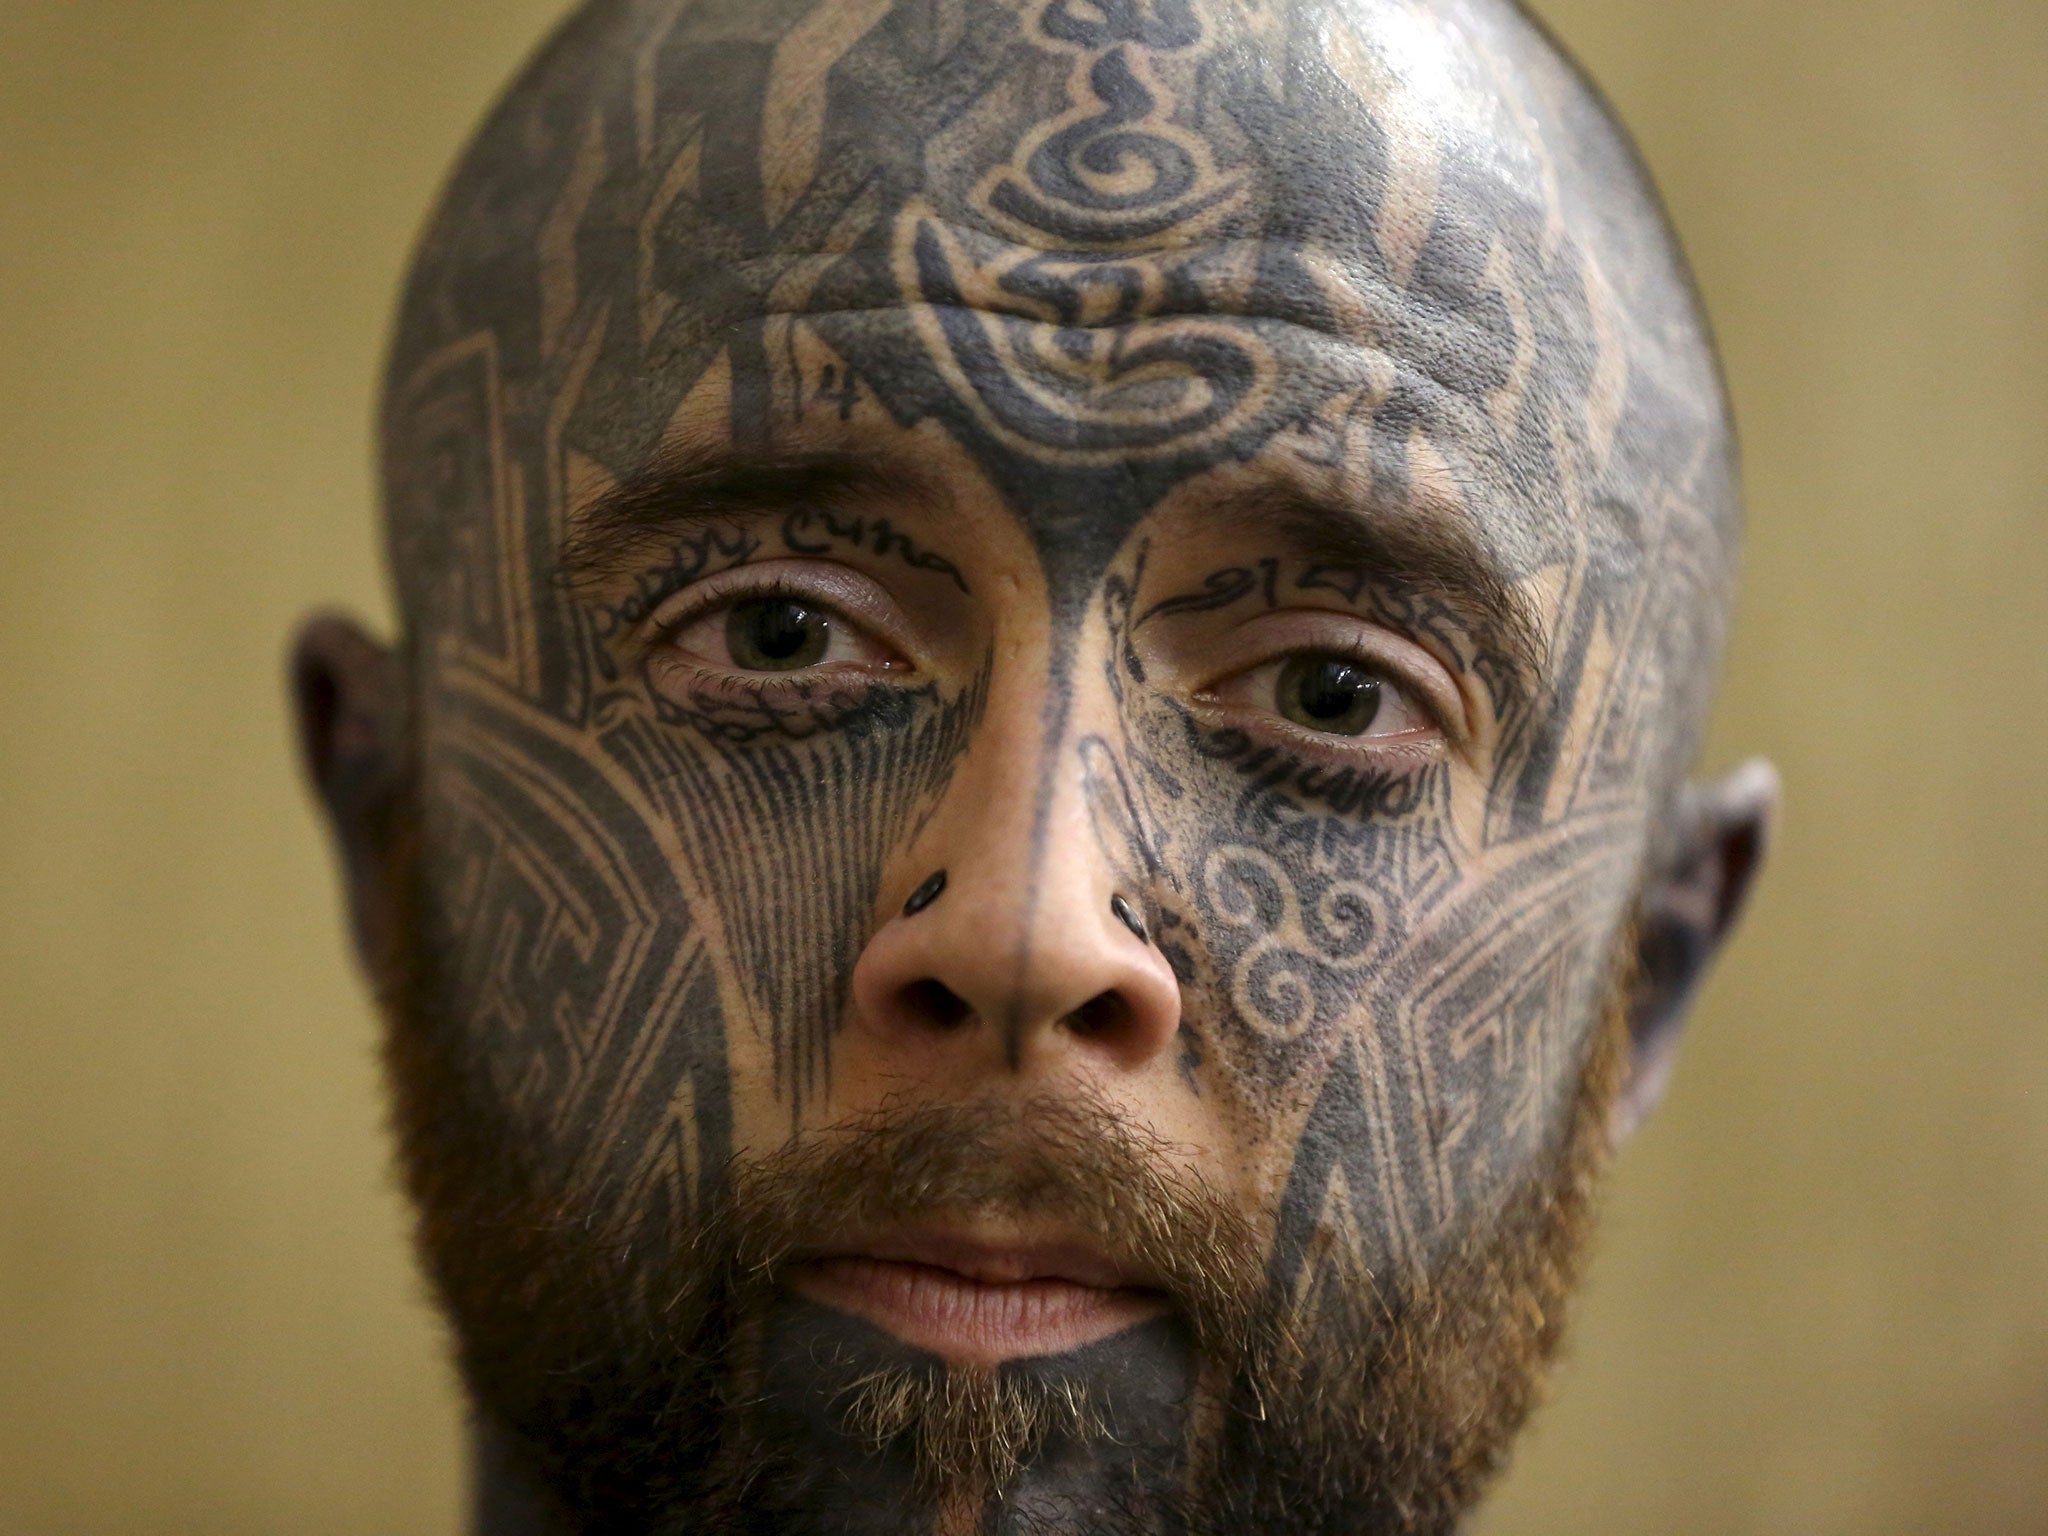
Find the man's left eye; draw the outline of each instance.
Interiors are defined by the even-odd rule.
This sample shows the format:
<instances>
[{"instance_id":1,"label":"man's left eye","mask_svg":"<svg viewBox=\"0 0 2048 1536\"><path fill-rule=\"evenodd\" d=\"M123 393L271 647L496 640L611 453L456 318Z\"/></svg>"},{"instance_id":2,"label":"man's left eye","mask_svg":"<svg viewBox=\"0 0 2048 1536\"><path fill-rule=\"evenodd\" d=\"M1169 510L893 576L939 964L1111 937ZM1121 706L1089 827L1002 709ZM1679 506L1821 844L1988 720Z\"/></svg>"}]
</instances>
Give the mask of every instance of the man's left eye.
<instances>
[{"instance_id":1,"label":"man's left eye","mask_svg":"<svg viewBox=\"0 0 2048 1536\"><path fill-rule=\"evenodd\" d=\"M1382 711L1382 679L1354 662L1337 657L1297 656L1283 662L1276 677L1274 707L1286 718L1306 728L1337 735L1352 736L1363 734Z\"/></svg>"},{"instance_id":2,"label":"man's left eye","mask_svg":"<svg viewBox=\"0 0 2048 1536\"><path fill-rule=\"evenodd\" d=\"M1298 653L1269 661L1215 687L1208 696L1215 704L1273 712L1296 726L1321 735L1368 740L1416 736L1434 729L1431 717L1388 672L1356 657L1329 653Z\"/></svg>"},{"instance_id":3,"label":"man's left eye","mask_svg":"<svg viewBox=\"0 0 2048 1536\"><path fill-rule=\"evenodd\" d=\"M786 673L824 666L843 666L892 671L904 664L896 653L867 635L861 628L826 605L801 596L772 594L744 597L683 624L670 639L676 649L717 668L746 673Z\"/></svg>"}]
</instances>

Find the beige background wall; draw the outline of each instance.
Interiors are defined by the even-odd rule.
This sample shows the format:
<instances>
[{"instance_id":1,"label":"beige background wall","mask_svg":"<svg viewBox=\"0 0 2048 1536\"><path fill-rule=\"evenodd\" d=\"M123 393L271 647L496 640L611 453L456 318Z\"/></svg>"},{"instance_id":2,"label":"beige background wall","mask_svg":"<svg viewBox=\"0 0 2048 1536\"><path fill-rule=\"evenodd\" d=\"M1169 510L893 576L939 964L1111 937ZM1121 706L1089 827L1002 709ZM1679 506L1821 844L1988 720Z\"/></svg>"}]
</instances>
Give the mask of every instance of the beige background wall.
<instances>
[{"instance_id":1,"label":"beige background wall","mask_svg":"<svg viewBox=\"0 0 2048 1536\"><path fill-rule=\"evenodd\" d=\"M373 540L366 420L385 313L411 232L461 134L556 9L555 0L45 0L0 4L0 1533L446 1533L460 1518L458 1408L386 1171L369 1014L345 962L325 853L289 763L277 661L291 618L316 601L386 613ZM2048 7L2035 0L1547 0L1542 9L1608 83L1661 176L1717 317L1746 434L1753 524L1747 583L1712 759L1769 751L1790 786L1784 842L1743 940L1710 989L1673 1094L1618 1175L1571 1365L1482 1529L1488 1533L2048 1533L2048 361Z\"/></svg>"}]
</instances>

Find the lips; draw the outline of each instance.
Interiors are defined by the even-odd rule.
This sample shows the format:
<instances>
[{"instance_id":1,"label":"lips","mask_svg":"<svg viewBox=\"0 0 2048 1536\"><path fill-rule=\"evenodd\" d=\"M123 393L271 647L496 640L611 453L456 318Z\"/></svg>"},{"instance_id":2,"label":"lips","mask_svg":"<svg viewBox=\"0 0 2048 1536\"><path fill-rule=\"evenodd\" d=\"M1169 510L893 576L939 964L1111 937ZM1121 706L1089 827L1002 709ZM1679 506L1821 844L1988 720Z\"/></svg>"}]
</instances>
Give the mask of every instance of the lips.
<instances>
[{"instance_id":1,"label":"lips","mask_svg":"<svg viewBox=\"0 0 2048 1536\"><path fill-rule=\"evenodd\" d=\"M947 1231L886 1234L801 1260L788 1271L790 1288L811 1300L868 1321L907 1344L957 1364L992 1366L1005 1361L1063 1353L1097 1341L1166 1311L1165 1297L1146 1277L1125 1272L1088 1244L1069 1240L998 1241Z\"/></svg>"}]
</instances>

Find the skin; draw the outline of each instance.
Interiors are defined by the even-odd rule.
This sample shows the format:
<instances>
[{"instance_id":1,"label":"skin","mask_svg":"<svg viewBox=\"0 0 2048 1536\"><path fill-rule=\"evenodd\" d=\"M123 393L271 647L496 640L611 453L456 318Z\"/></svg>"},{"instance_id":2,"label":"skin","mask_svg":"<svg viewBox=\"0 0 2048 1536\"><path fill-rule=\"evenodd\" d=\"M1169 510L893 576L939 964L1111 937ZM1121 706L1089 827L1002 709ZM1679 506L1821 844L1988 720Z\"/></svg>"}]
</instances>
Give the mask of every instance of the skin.
<instances>
[{"instance_id":1,"label":"skin","mask_svg":"<svg viewBox=\"0 0 2048 1536\"><path fill-rule=\"evenodd\" d=\"M1712 787L1686 785L1724 624L1738 519L1727 411L1689 279L1625 140L1581 80L1519 13L1496 3L1221 4L1221 0L671 0L582 10L537 57L470 148L425 236L400 315L383 414L387 512L406 633L394 652L340 619L311 620L294 659L306 754L342 848L360 949L393 1011L403 1121L411 1021L396 1004L425 933L436 947L435 1045L477 1109L475 1135L600 1242L679 1244L733 1165L891 1106L1070 1096L1107 1104L1254 1221L1273 1308L1435 1271L1557 1160L1619 957L1632 1062L1611 1114L1617 1135L1655 1098L1696 979L1730 926L1762 852L1776 781L1755 765ZM1198 1347L1169 1314L1027 1367L1096 1382L1115 1411L1117 1455L1044 1456L969 1509L826 1437L853 1499L785 1512L786 1530L1093 1529L1090 1500L1183 1479L1214 1407ZM841 616L830 661L801 674L747 672L725 650L724 607L775 584ZM902 1347L835 1307L795 1297L765 1327L766 1397L800 1405L823 1338L885 1355ZM1379 679L1380 716L1358 737L1287 719L1280 673L1290 656L1350 657ZM485 1527L583 1529L565 1497L521 1488L525 1451L481 1390ZM454 1198L414 1167L429 1224ZM463 1306L430 1233L426 1253L463 1328ZM941 869L944 891L910 915L905 900Z\"/></svg>"}]
</instances>

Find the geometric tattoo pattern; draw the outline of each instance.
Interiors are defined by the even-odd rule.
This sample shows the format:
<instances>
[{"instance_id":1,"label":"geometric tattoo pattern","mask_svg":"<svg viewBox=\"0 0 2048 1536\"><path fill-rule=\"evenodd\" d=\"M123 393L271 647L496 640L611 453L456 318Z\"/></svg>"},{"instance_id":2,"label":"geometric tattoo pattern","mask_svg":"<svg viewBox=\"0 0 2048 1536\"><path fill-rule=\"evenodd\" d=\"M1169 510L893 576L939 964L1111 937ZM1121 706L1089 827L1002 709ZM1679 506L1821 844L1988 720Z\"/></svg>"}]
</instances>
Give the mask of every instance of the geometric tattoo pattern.
<instances>
[{"instance_id":1,"label":"geometric tattoo pattern","mask_svg":"<svg viewBox=\"0 0 2048 1536\"><path fill-rule=\"evenodd\" d=\"M1625 145L1530 26L1506 6L1310 0L600 0L564 25L471 148L422 243L393 351L383 430L392 550L420 693L429 840L466 1019L499 1099L565 1187L647 1222L687 1218L731 1156L742 1094L732 1064L757 1043L786 1126L829 1084L844 991L889 861L937 806L984 710L990 676L745 719L665 696L613 649L605 614L563 576L574 508L638 483L684 423L713 427L734 456L772 455L819 421L944 435L1018 519L1044 572L1060 687L1088 630L1132 645L1159 613L1258 602L1279 583L1329 593L1439 639L1491 702L1498 738L1482 784L1437 765L1402 777L1338 776L1198 725L1118 661L1119 732L1082 738L1054 708L1048 750L1083 771L1099 827L1143 880L1161 946L1182 976L1188 1079L1262 1107L1290 1155L1272 1283L1301 1294L1319 1233L1364 1274L1423 1264L1557 1132L1651 826L1693 747L1733 544L1733 468L1695 302ZM1146 522L1173 489L1213 470L1270 466L1337 479L1355 502L1396 512L1448 508L1527 617L1534 672L1423 593L1354 560L1217 571L1194 592L1155 590ZM726 558L703 543L656 557L675 565Z\"/></svg>"}]
</instances>

